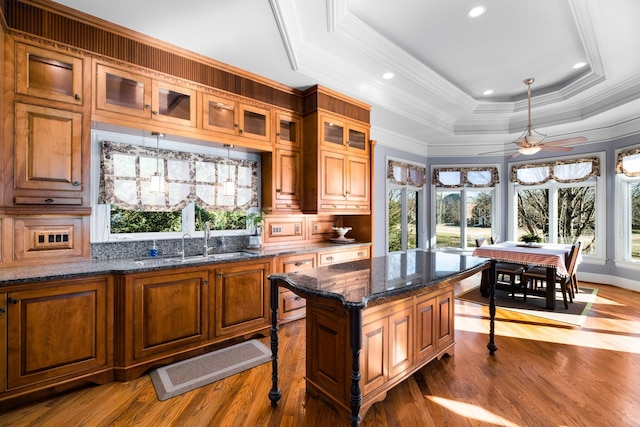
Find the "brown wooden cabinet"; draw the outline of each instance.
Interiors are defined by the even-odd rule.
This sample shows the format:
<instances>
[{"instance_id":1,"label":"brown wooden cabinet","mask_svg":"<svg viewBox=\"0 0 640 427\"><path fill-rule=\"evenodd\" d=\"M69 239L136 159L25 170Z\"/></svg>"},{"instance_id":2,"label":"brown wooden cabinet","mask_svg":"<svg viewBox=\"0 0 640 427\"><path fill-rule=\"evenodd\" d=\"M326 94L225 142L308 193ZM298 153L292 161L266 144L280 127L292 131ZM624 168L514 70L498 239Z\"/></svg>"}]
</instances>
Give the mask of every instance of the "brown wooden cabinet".
<instances>
[{"instance_id":1,"label":"brown wooden cabinet","mask_svg":"<svg viewBox=\"0 0 640 427\"><path fill-rule=\"evenodd\" d=\"M413 351L413 314L412 299L397 302L392 305L366 311L363 319L362 342L362 379L363 395L368 393L384 384L398 374L403 372L412 365L414 356Z\"/></svg>"},{"instance_id":2,"label":"brown wooden cabinet","mask_svg":"<svg viewBox=\"0 0 640 427\"><path fill-rule=\"evenodd\" d=\"M428 295L418 299L416 303L416 334L415 357L417 361L432 359L437 354L454 343L454 303L452 290L448 290L436 296Z\"/></svg>"},{"instance_id":3,"label":"brown wooden cabinet","mask_svg":"<svg viewBox=\"0 0 640 427\"><path fill-rule=\"evenodd\" d=\"M360 124L356 122L334 115L324 113L320 115L320 133L319 137L322 147L331 150L345 150L351 154L369 157L370 152L369 143L369 129L368 125Z\"/></svg>"},{"instance_id":4,"label":"brown wooden cabinet","mask_svg":"<svg viewBox=\"0 0 640 427\"><path fill-rule=\"evenodd\" d=\"M245 102L238 100L208 93L203 93L202 102L202 127L205 131L209 131L224 135L247 138L267 143L270 147L272 141L271 128L271 111L269 107L249 103L249 99Z\"/></svg>"},{"instance_id":5,"label":"brown wooden cabinet","mask_svg":"<svg viewBox=\"0 0 640 427\"><path fill-rule=\"evenodd\" d=\"M83 159L82 128L82 115L76 112L16 102L15 109L16 114L15 147L14 203L20 205L28 204L51 205L71 205L80 206L89 204L85 190L89 184L83 182L83 166L89 159Z\"/></svg>"},{"instance_id":6,"label":"brown wooden cabinet","mask_svg":"<svg viewBox=\"0 0 640 427\"><path fill-rule=\"evenodd\" d=\"M351 246L344 248L325 250L318 253L318 262L319 266L327 265L370 258L370 246Z\"/></svg>"},{"instance_id":7,"label":"brown wooden cabinet","mask_svg":"<svg viewBox=\"0 0 640 427\"><path fill-rule=\"evenodd\" d=\"M306 312L305 308L306 304L305 299L297 295L291 291L281 287L279 290L279 322L283 323L304 317ZM317 257L315 252L280 256L276 258L276 271L279 273L289 273L302 271L315 268L317 265Z\"/></svg>"},{"instance_id":8,"label":"brown wooden cabinet","mask_svg":"<svg viewBox=\"0 0 640 427\"><path fill-rule=\"evenodd\" d=\"M146 121L152 121L162 126L195 128L197 124L197 91L193 89L170 82L102 64L97 62L95 74L95 89L96 87L94 114L98 116L115 118L139 124L141 120Z\"/></svg>"},{"instance_id":9,"label":"brown wooden cabinet","mask_svg":"<svg viewBox=\"0 0 640 427\"><path fill-rule=\"evenodd\" d=\"M44 99L78 105L82 105L85 98L83 92L83 57L67 53L63 53L28 44L17 42L16 47L16 68L15 89L16 93Z\"/></svg>"},{"instance_id":10,"label":"brown wooden cabinet","mask_svg":"<svg viewBox=\"0 0 640 427\"><path fill-rule=\"evenodd\" d=\"M112 280L108 277L95 277L27 286L22 290L11 291L5 295L7 312L0 315L6 317L7 344L7 364L2 366L7 368L7 388L9 392L25 387L45 386L80 376L85 376L103 370L111 370L113 365L113 305Z\"/></svg>"},{"instance_id":11,"label":"brown wooden cabinet","mask_svg":"<svg viewBox=\"0 0 640 427\"><path fill-rule=\"evenodd\" d=\"M262 154L262 209L267 212L300 212L301 208L302 188L302 163L300 151L276 147L273 152L266 152Z\"/></svg>"},{"instance_id":12,"label":"brown wooden cabinet","mask_svg":"<svg viewBox=\"0 0 640 427\"><path fill-rule=\"evenodd\" d=\"M305 117L303 130L305 135L305 144L303 148L303 212L308 213L361 214L370 214L370 205L371 169L370 156L371 144L369 140L368 125L355 123L346 119L338 120L336 115L331 115L321 112L314 112Z\"/></svg>"},{"instance_id":13,"label":"brown wooden cabinet","mask_svg":"<svg viewBox=\"0 0 640 427\"><path fill-rule=\"evenodd\" d=\"M272 261L263 261L244 263L236 263L218 267L214 269L215 291L215 320L214 329L216 339L255 333L261 329L268 328L270 324L270 315L269 284L267 278L272 270Z\"/></svg>"},{"instance_id":14,"label":"brown wooden cabinet","mask_svg":"<svg viewBox=\"0 0 640 427\"><path fill-rule=\"evenodd\" d=\"M128 276L127 281L127 306L130 314L123 319L124 325L133 343L129 354L124 355L124 359L130 363L168 354L195 346L209 340L209 310L210 306L209 283L209 270L182 270L159 273L144 273Z\"/></svg>"},{"instance_id":15,"label":"brown wooden cabinet","mask_svg":"<svg viewBox=\"0 0 640 427\"><path fill-rule=\"evenodd\" d=\"M288 147L292 149L301 149L302 143L302 121L300 116L292 113L279 110L275 110L274 115L275 120L274 120L276 132L275 135L275 141L276 145L280 145Z\"/></svg>"}]
</instances>

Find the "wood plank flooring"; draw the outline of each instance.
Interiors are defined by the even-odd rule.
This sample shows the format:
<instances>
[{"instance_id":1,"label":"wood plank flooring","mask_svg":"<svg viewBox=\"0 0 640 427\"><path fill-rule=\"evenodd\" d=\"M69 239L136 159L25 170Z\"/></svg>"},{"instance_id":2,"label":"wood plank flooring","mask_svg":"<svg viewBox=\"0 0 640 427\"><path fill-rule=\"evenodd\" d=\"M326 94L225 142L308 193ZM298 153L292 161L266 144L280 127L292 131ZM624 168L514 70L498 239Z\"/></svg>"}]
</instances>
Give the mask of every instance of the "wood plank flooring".
<instances>
[{"instance_id":1,"label":"wood plank flooring","mask_svg":"<svg viewBox=\"0 0 640 427\"><path fill-rule=\"evenodd\" d=\"M487 349L488 309L484 306L456 300L456 355L429 364L390 392L384 401L373 405L361 423L363 427L457 426L640 426L640 293L609 286L583 283L600 289L585 325L579 328L498 309L496 341L499 348L495 356L489 356ZM320 401L304 396L305 344L304 320L282 326L280 332L281 354L286 355L287 363L281 363L280 380L283 395L278 408L273 409L267 396L271 383L270 364L265 364L251 370L163 402L158 401L148 375L129 382L89 387L60 395L54 398L0 413L0 426L251 426L322 427L343 425L334 410ZM476 284L476 276L455 285L457 293Z\"/></svg>"}]
</instances>

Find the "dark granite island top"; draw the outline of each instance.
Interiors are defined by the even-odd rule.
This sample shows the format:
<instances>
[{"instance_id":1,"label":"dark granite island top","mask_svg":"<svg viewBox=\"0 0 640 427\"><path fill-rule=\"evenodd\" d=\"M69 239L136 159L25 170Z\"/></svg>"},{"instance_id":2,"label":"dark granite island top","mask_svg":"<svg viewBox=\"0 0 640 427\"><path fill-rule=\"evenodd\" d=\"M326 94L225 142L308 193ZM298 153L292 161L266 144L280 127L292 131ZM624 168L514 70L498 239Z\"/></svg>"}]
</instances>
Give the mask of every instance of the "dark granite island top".
<instances>
[{"instance_id":1,"label":"dark granite island top","mask_svg":"<svg viewBox=\"0 0 640 427\"><path fill-rule=\"evenodd\" d=\"M272 406L276 407L281 396L278 386L278 287L284 287L307 299L306 378L307 392L328 402L348 418L351 426L357 426L373 403L384 399L388 391L430 361L445 354L452 354L454 345L454 283L492 266L488 259L450 253L417 251L322 267L297 273L270 275L272 319L271 341L272 353L272 388L269 394Z\"/></svg>"}]
</instances>

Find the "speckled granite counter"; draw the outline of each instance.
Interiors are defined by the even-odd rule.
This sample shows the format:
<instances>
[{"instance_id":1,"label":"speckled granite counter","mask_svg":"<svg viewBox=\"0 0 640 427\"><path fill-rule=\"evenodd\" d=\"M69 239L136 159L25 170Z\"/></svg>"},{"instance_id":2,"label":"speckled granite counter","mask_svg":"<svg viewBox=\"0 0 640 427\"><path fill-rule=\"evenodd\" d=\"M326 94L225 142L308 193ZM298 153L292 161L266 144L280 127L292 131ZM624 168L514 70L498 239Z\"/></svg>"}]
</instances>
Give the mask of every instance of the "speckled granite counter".
<instances>
[{"instance_id":1,"label":"speckled granite counter","mask_svg":"<svg viewBox=\"0 0 640 427\"><path fill-rule=\"evenodd\" d=\"M231 259L216 259L213 254L208 258L195 258L189 255L185 261L181 261L178 255L171 255L171 262L163 262L164 257L159 257L156 264L152 258L149 263L141 263L139 259L118 259L92 260L84 262L39 265L35 266L7 267L0 269L0 286L12 285L29 282L34 282L58 279L67 279L106 274L139 272L171 269L196 265L216 264L226 262L242 261L295 253L316 252L344 247L370 245L369 243L357 243L346 245L338 245L325 243L315 245L274 247L257 250L243 250L242 254Z\"/></svg>"},{"instance_id":2,"label":"speckled granite counter","mask_svg":"<svg viewBox=\"0 0 640 427\"><path fill-rule=\"evenodd\" d=\"M483 258L440 252L434 253L419 251L406 254L394 254L387 256L327 266L299 273L281 274L274 274L269 277L288 283L288 287L306 297L314 296L338 300L347 307L356 307L363 308L380 300L385 299L410 296L414 292L424 292L429 288L436 290L444 286L448 279L459 278L467 272L488 265L488 261ZM344 279L353 278L349 286L345 286Z\"/></svg>"},{"instance_id":3,"label":"speckled granite counter","mask_svg":"<svg viewBox=\"0 0 640 427\"><path fill-rule=\"evenodd\" d=\"M311 395L326 401L337 409L351 426L358 426L369 408L376 402L384 399L389 390L432 360L454 352L454 283L491 266L489 260L470 256L438 252L434 253L420 251L326 266L297 273L270 274L272 319L271 339L272 361L272 387L268 395L272 406L276 407L281 396L278 386L278 363L286 363L286 354L278 356L278 287L285 287L306 298L306 391Z\"/></svg>"}]
</instances>

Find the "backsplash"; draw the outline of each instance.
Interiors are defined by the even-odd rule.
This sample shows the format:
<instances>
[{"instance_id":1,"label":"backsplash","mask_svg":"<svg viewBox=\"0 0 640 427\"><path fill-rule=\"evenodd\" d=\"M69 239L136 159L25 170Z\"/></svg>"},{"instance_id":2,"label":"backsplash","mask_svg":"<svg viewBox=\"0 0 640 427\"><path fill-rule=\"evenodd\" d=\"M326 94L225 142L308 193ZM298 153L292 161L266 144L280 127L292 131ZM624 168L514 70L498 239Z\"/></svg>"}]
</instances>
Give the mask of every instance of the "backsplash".
<instances>
[{"instance_id":1,"label":"backsplash","mask_svg":"<svg viewBox=\"0 0 640 427\"><path fill-rule=\"evenodd\" d=\"M96 260L127 259L148 257L148 253L153 244L153 240L147 241L123 241L91 244L91 259ZM249 244L249 236L244 235L242 236L216 236L209 239L210 254L241 251L246 249ZM156 240L156 244L158 249L158 256L166 256L179 255L182 247L182 239L168 239L166 240ZM204 246L204 238L186 238L184 241L186 256L198 255L203 254Z\"/></svg>"}]
</instances>

